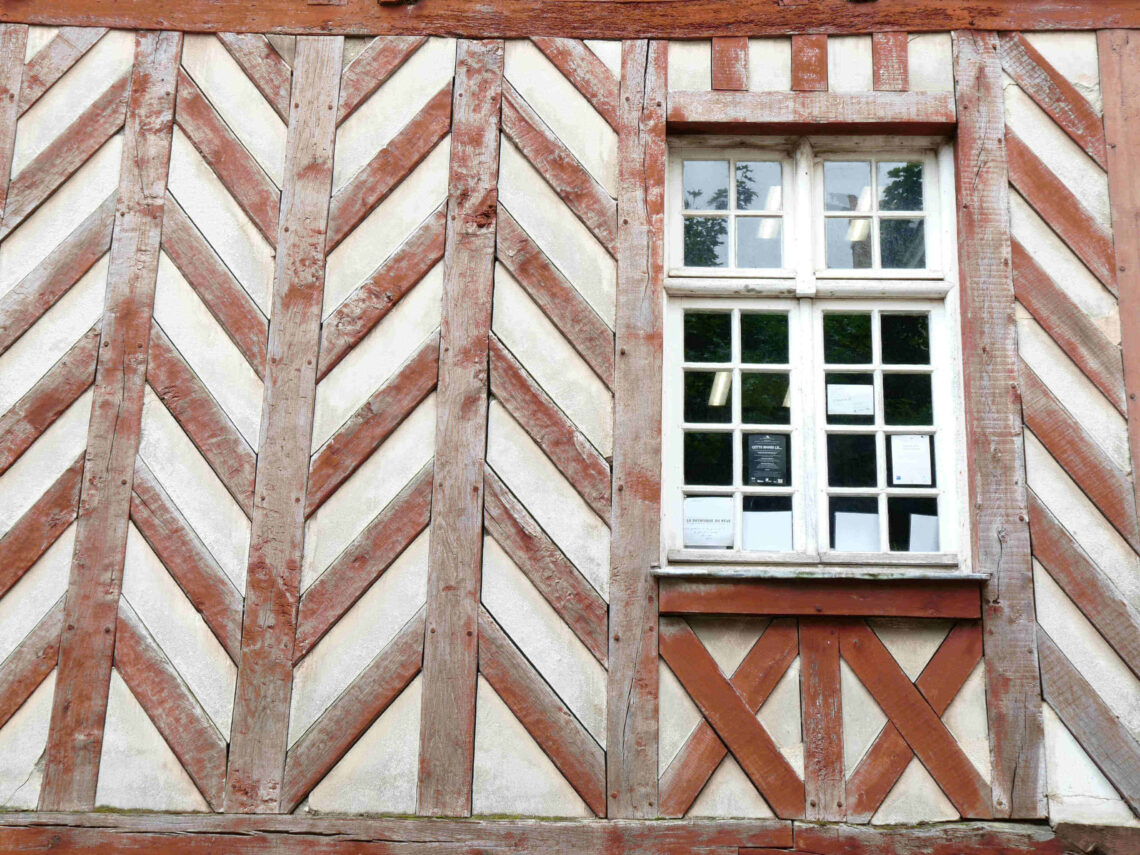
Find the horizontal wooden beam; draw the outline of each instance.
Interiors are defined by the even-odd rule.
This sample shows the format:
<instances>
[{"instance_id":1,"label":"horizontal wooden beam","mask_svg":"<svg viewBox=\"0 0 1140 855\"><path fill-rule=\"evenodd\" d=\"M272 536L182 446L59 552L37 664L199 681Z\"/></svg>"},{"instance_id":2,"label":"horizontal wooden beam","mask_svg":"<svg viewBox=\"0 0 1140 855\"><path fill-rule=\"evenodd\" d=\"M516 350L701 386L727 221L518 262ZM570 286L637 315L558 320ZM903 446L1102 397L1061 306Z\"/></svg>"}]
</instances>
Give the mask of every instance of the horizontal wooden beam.
<instances>
[{"instance_id":1,"label":"horizontal wooden beam","mask_svg":"<svg viewBox=\"0 0 1140 855\"><path fill-rule=\"evenodd\" d=\"M804 580L697 581L662 578L660 588L660 612L672 614L800 615L807 616L881 616L956 619L980 618L980 589L978 581L952 579L936 581Z\"/></svg>"},{"instance_id":2,"label":"horizontal wooden beam","mask_svg":"<svg viewBox=\"0 0 1140 855\"><path fill-rule=\"evenodd\" d=\"M405 35L446 34L472 38L529 36L536 33L583 38L703 38L744 34L757 36L790 33L852 34L885 31L941 31L959 29L1016 30L1096 29L1103 27L1133 28L1140 26L1140 7L1132 0L992 0L984 4L951 0L880 0L874 3L852 3L847 0L813 0L809 3L784 0L619 0L512 0L475 4L467 0L424 0L416 4L383 0L355 0L302 4L292 0L185 0L157 5L151 0L11 0L0 7L0 21L42 24L174 29L192 31L367 34L382 33Z\"/></svg>"},{"instance_id":3,"label":"horizontal wooden beam","mask_svg":"<svg viewBox=\"0 0 1140 855\"><path fill-rule=\"evenodd\" d=\"M667 122L670 130L715 132L731 125L734 131L783 132L825 129L829 132L848 131L918 134L942 133L953 129L957 120L953 92L878 92L844 93L820 91L773 92L675 91L668 94Z\"/></svg>"}]
</instances>

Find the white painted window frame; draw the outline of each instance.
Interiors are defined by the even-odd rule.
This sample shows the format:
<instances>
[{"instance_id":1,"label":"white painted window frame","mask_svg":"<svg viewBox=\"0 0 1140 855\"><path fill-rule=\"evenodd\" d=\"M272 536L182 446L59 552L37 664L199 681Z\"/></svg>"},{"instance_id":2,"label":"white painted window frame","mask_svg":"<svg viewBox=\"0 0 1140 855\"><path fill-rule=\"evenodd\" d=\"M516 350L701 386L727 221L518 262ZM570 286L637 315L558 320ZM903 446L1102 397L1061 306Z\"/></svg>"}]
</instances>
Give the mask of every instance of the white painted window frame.
<instances>
[{"instance_id":1,"label":"white painted window frame","mask_svg":"<svg viewBox=\"0 0 1140 855\"><path fill-rule=\"evenodd\" d=\"M663 534L666 572L689 565L725 565L720 569L782 568L830 574L863 573L876 564L906 575L971 573L969 514L961 512L968 496L957 260L953 144L941 138L756 138L689 137L670 140L667 180L666 313L664 335ZM872 553L831 552L827 508L825 411L822 352L822 315L838 309L857 311L929 311L936 470L941 551L937 553L886 552L886 517L881 517L883 551ZM792 413L793 553L684 549L682 535L683 511L683 314L686 309L788 310ZM791 158L792 175L785 169L785 269L778 271L710 270L668 266L683 248L680 193L681 159L696 157L762 158ZM823 212L822 163L825 158L923 159L928 268L921 270L881 270L845 271L821 269ZM881 437L918 430L884 427L880 384L874 426L850 429ZM920 491L889 487L885 485L859 494L879 496L881 515L886 513L886 497L898 493L926 495ZM723 493L734 492L734 537L739 548L741 533L741 488L724 488ZM739 413L739 368L734 364L734 415ZM734 444L734 482L740 478L739 442ZM794 356L810 341L806 360ZM879 466L886 467L885 448L880 448Z\"/></svg>"}]
</instances>

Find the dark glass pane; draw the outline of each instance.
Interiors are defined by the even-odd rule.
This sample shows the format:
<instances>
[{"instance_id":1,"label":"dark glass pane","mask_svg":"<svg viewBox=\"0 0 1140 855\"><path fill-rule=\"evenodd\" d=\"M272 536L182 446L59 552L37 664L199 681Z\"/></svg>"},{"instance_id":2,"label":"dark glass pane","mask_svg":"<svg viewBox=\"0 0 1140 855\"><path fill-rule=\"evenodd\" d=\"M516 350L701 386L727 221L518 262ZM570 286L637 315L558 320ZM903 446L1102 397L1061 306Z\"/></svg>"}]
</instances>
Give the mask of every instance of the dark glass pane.
<instances>
[{"instance_id":1,"label":"dark glass pane","mask_svg":"<svg viewBox=\"0 0 1140 855\"><path fill-rule=\"evenodd\" d=\"M725 267L728 263L728 219L723 217L687 217L684 221L684 265L688 267Z\"/></svg>"},{"instance_id":2,"label":"dark glass pane","mask_svg":"<svg viewBox=\"0 0 1140 855\"><path fill-rule=\"evenodd\" d=\"M937 486L933 436L916 434L893 434L886 437L888 473L888 484L893 487L932 487Z\"/></svg>"},{"instance_id":3,"label":"dark glass pane","mask_svg":"<svg viewBox=\"0 0 1140 855\"><path fill-rule=\"evenodd\" d=\"M906 315L884 314L881 318L882 361L886 364L929 364L930 359L928 315Z\"/></svg>"},{"instance_id":4,"label":"dark glass pane","mask_svg":"<svg viewBox=\"0 0 1140 855\"><path fill-rule=\"evenodd\" d=\"M684 436L684 480L686 484L713 486L732 486L732 433L709 433L687 432Z\"/></svg>"},{"instance_id":5,"label":"dark glass pane","mask_svg":"<svg viewBox=\"0 0 1140 855\"><path fill-rule=\"evenodd\" d=\"M885 423L889 425L933 425L933 412L930 374L883 374L884 409Z\"/></svg>"},{"instance_id":6,"label":"dark glass pane","mask_svg":"<svg viewBox=\"0 0 1140 855\"><path fill-rule=\"evenodd\" d=\"M792 484L790 436L785 434L752 434L744 433L742 437L742 483L749 486L788 486Z\"/></svg>"},{"instance_id":7,"label":"dark glass pane","mask_svg":"<svg viewBox=\"0 0 1140 855\"><path fill-rule=\"evenodd\" d=\"M878 499L869 497L830 497L829 502L830 545L835 551L880 552Z\"/></svg>"},{"instance_id":8,"label":"dark glass pane","mask_svg":"<svg viewBox=\"0 0 1140 855\"><path fill-rule=\"evenodd\" d=\"M873 266L871 235L871 220L867 218L828 218L825 225L826 253L826 266L830 269L867 269Z\"/></svg>"},{"instance_id":9,"label":"dark glass pane","mask_svg":"<svg viewBox=\"0 0 1140 855\"><path fill-rule=\"evenodd\" d=\"M829 434L827 438L828 462L828 484L833 487L875 487L877 483L877 465L876 440L874 435Z\"/></svg>"},{"instance_id":10,"label":"dark glass pane","mask_svg":"<svg viewBox=\"0 0 1140 855\"><path fill-rule=\"evenodd\" d=\"M901 162L879 162L878 168L879 202L880 210L887 211L924 211L923 196L923 164L918 162L909 163Z\"/></svg>"},{"instance_id":11,"label":"dark glass pane","mask_svg":"<svg viewBox=\"0 0 1140 855\"><path fill-rule=\"evenodd\" d=\"M831 365L867 365L873 361L871 354L871 314L846 315L829 313L823 316L823 361Z\"/></svg>"},{"instance_id":12,"label":"dark glass pane","mask_svg":"<svg viewBox=\"0 0 1140 855\"><path fill-rule=\"evenodd\" d=\"M736 162L737 194L737 208L741 210L768 211L780 211L782 206L782 189L781 166L780 162Z\"/></svg>"},{"instance_id":13,"label":"dark glass pane","mask_svg":"<svg viewBox=\"0 0 1140 855\"><path fill-rule=\"evenodd\" d=\"M833 161L824 163L825 204L828 211L851 211L866 212L871 210L871 183L870 162L855 162Z\"/></svg>"},{"instance_id":14,"label":"dark glass pane","mask_svg":"<svg viewBox=\"0 0 1140 855\"><path fill-rule=\"evenodd\" d=\"M731 361L731 314L726 312L686 312L684 318L684 361L689 362L726 363Z\"/></svg>"},{"instance_id":15,"label":"dark glass pane","mask_svg":"<svg viewBox=\"0 0 1140 855\"><path fill-rule=\"evenodd\" d=\"M737 235L737 253L736 266L740 268L782 268L782 217L736 217Z\"/></svg>"},{"instance_id":16,"label":"dark glass pane","mask_svg":"<svg viewBox=\"0 0 1140 855\"><path fill-rule=\"evenodd\" d=\"M828 423L836 425L873 425L875 420L873 374L862 374L829 373L826 377L825 400Z\"/></svg>"},{"instance_id":17,"label":"dark glass pane","mask_svg":"<svg viewBox=\"0 0 1140 855\"><path fill-rule=\"evenodd\" d=\"M932 498L888 498L888 534L891 551L916 552L936 552L940 550L938 527L938 513L937 500Z\"/></svg>"},{"instance_id":18,"label":"dark glass pane","mask_svg":"<svg viewBox=\"0 0 1140 855\"><path fill-rule=\"evenodd\" d=\"M769 374L743 373L741 379L741 422L752 424L790 424L789 378L787 374Z\"/></svg>"},{"instance_id":19,"label":"dark glass pane","mask_svg":"<svg viewBox=\"0 0 1140 855\"><path fill-rule=\"evenodd\" d=\"M786 314L769 314L741 313L741 358L743 363L768 364L788 364L789 345L788 340L788 318Z\"/></svg>"},{"instance_id":20,"label":"dark glass pane","mask_svg":"<svg viewBox=\"0 0 1140 855\"><path fill-rule=\"evenodd\" d=\"M881 219L880 224L881 254L881 264L883 269L920 269L926 267L924 221L919 219L912 220L900 219Z\"/></svg>"},{"instance_id":21,"label":"dark glass pane","mask_svg":"<svg viewBox=\"0 0 1140 855\"><path fill-rule=\"evenodd\" d=\"M792 517L792 498L788 496L743 496L742 549L769 552L784 552L793 550Z\"/></svg>"},{"instance_id":22,"label":"dark glass pane","mask_svg":"<svg viewBox=\"0 0 1140 855\"><path fill-rule=\"evenodd\" d=\"M685 161L683 165L683 201L685 210L727 210L729 198L729 161Z\"/></svg>"},{"instance_id":23,"label":"dark glass pane","mask_svg":"<svg viewBox=\"0 0 1140 855\"><path fill-rule=\"evenodd\" d=\"M726 423L731 421L732 411L732 371L704 372L689 371L684 374L684 421L696 423Z\"/></svg>"}]
</instances>

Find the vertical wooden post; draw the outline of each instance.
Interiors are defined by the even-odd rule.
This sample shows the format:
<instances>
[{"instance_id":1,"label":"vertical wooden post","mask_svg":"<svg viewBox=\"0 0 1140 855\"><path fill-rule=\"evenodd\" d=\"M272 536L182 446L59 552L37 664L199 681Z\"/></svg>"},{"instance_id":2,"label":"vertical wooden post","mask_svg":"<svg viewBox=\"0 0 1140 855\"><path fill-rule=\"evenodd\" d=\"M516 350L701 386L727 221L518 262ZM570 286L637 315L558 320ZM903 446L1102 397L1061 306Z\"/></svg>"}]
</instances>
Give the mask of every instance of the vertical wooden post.
<instances>
[{"instance_id":1,"label":"vertical wooden post","mask_svg":"<svg viewBox=\"0 0 1140 855\"><path fill-rule=\"evenodd\" d=\"M804 747L804 779L806 800L805 819L820 821L842 820L845 815L846 789L844 767L842 706L840 680L840 630L838 621L805 618L799 621L801 695Z\"/></svg>"},{"instance_id":2,"label":"vertical wooden post","mask_svg":"<svg viewBox=\"0 0 1140 855\"><path fill-rule=\"evenodd\" d=\"M3 218L11 176L11 168L19 109L20 94L22 83L28 26L21 24L2 24L0 28L0 222Z\"/></svg>"},{"instance_id":3,"label":"vertical wooden post","mask_svg":"<svg viewBox=\"0 0 1140 855\"><path fill-rule=\"evenodd\" d=\"M488 355L493 289L504 45L501 40L458 42L454 90L437 409L421 720L418 813L433 816L468 816L471 811L483 527L483 484L488 412Z\"/></svg>"},{"instance_id":4,"label":"vertical wooden post","mask_svg":"<svg viewBox=\"0 0 1140 855\"><path fill-rule=\"evenodd\" d=\"M139 443L147 361L172 134L176 82L182 42L181 33L141 32L137 36L126 118L116 214L110 257L79 513L59 651L59 661L46 752L39 810L82 810L94 808L114 648L135 460Z\"/></svg>"},{"instance_id":5,"label":"vertical wooden post","mask_svg":"<svg viewBox=\"0 0 1140 855\"><path fill-rule=\"evenodd\" d=\"M279 808L288 739L294 646L304 537L304 514L311 443L325 268L325 249L343 42L341 36L300 36L297 41L279 223L258 461L257 466L241 649L236 686L225 800L226 812L276 812Z\"/></svg>"},{"instance_id":6,"label":"vertical wooden post","mask_svg":"<svg viewBox=\"0 0 1140 855\"><path fill-rule=\"evenodd\" d=\"M1140 173L1136 170L1140 160L1140 33L1130 30L1106 30L1098 32L1098 42L1109 182L1113 227L1128 423L1134 487L1137 492L1137 506L1140 507L1140 479L1135 476L1140 467Z\"/></svg>"},{"instance_id":7,"label":"vertical wooden post","mask_svg":"<svg viewBox=\"0 0 1140 855\"><path fill-rule=\"evenodd\" d=\"M826 91L828 87L828 37L824 35L794 35L791 41L791 87L793 91Z\"/></svg>"},{"instance_id":8,"label":"vertical wooden post","mask_svg":"<svg viewBox=\"0 0 1140 855\"><path fill-rule=\"evenodd\" d=\"M904 32L873 33L872 48L873 82L875 91L907 91L909 87L909 36Z\"/></svg>"},{"instance_id":9,"label":"vertical wooden post","mask_svg":"<svg viewBox=\"0 0 1140 855\"><path fill-rule=\"evenodd\" d=\"M658 586L651 568L660 562L661 455L664 237L666 42L637 40L623 42L619 122L618 262L613 467L607 750L608 815L615 818L657 816Z\"/></svg>"},{"instance_id":10,"label":"vertical wooden post","mask_svg":"<svg viewBox=\"0 0 1140 855\"><path fill-rule=\"evenodd\" d=\"M959 128L956 169L964 377L974 568L994 575L983 591L983 620L992 765L993 814L997 818L1035 819L1045 817L1041 691L1035 637L1035 614L1028 520L1009 229L1009 193L1001 69L995 33L956 32L954 36L954 58Z\"/></svg>"},{"instance_id":11,"label":"vertical wooden post","mask_svg":"<svg viewBox=\"0 0 1140 855\"><path fill-rule=\"evenodd\" d=\"M748 39L744 37L722 37L712 39L712 89L717 90L747 90L749 83Z\"/></svg>"}]
</instances>

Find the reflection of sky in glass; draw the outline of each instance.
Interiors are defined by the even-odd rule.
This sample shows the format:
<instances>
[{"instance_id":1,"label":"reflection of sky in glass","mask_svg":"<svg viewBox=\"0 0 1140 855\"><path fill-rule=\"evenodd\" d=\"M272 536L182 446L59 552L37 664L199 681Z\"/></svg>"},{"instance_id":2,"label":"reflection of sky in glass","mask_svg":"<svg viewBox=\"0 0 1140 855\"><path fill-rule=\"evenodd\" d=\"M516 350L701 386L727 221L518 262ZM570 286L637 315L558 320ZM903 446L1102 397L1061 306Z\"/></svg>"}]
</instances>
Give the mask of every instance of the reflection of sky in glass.
<instances>
[{"instance_id":1,"label":"reflection of sky in glass","mask_svg":"<svg viewBox=\"0 0 1140 855\"><path fill-rule=\"evenodd\" d=\"M869 219L830 218L825 222L826 262L828 268L839 269L863 269L872 267L872 261Z\"/></svg>"},{"instance_id":2,"label":"reflection of sky in glass","mask_svg":"<svg viewBox=\"0 0 1140 855\"><path fill-rule=\"evenodd\" d=\"M919 219L881 219L880 224L881 262L883 268L894 269L910 269L926 267L925 250L925 237L924 222Z\"/></svg>"},{"instance_id":3,"label":"reflection of sky in glass","mask_svg":"<svg viewBox=\"0 0 1140 855\"><path fill-rule=\"evenodd\" d=\"M782 219L778 217L738 217L736 221L737 231L737 268L780 268L782 264Z\"/></svg>"},{"instance_id":4,"label":"reflection of sky in glass","mask_svg":"<svg viewBox=\"0 0 1140 855\"><path fill-rule=\"evenodd\" d=\"M861 162L832 161L824 163L825 204L828 211L871 211L870 169L870 162Z\"/></svg>"},{"instance_id":5,"label":"reflection of sky in glass","mask_svg":"<svg viewBox=\"0 0 1140 855\"><path fill-rule=\"evenodd\" d=\"M683 202L685 210L726 210L728 206L729 165L728 161L684 161L683 166Z\"/></svg>"},{"instance_id":6,"label":"reflection of sky in glass","mask_svg":"<svg viewBox=\"0 0 1140 855\"><path fill-rule=\"evenodd\" d=\"M766 211L779 211L782 203L782 188L781 163L769 161L742 161L736 163L737 199L737 208L741 210Z\"/></svg>"}]
</instances>

